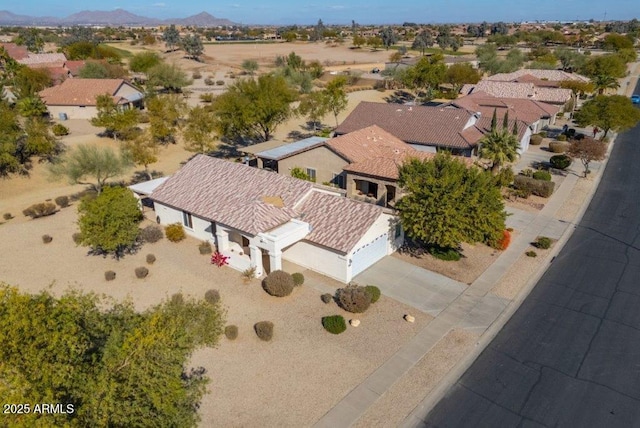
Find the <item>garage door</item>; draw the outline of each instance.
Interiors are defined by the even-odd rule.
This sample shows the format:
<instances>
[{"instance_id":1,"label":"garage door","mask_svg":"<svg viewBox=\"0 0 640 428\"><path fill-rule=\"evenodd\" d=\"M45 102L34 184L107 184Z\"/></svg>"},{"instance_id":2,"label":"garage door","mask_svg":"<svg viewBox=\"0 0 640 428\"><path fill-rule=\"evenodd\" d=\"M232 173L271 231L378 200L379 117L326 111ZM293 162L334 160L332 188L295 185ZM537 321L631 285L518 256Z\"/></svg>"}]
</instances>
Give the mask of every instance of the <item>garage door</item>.
<instances>
[{"instance_id":1,"label":"garage door","mask_svg":"<svg viewBox=\"0 0 640 428\"><path fill-rule=\"evenodd\" d=\"M388 234L385 234L380 236L373 241L357 250L353 253L351 258L352 276L353 277L366 269L382 258L387 255Z\"/></svg>"}]
</instances>

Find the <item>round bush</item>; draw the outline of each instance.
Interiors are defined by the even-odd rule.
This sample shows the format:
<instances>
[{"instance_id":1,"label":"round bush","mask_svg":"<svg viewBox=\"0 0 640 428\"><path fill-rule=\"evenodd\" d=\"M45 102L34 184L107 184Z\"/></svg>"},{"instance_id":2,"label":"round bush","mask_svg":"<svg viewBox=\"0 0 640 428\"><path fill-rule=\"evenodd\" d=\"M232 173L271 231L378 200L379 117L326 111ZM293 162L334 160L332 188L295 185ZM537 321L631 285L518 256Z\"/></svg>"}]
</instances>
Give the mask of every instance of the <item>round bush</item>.
<instances>
[{"instance_id":1,"label":"round bush","mask_svg":"<svg viewBox=\"0 0 640 428\"><path fill-rule=\"evenodd\" d=\"M179 223L175 223L169 225L165 227L165 235L169 241L174 242L178 242L182 240L186 237L184 230L183 225Z\"/></svg>"},{"instance_id":2,"label":"round bush","mask_svg":"<svg viewBox=\"0 0 640 428\"><path fill-rule=\"evenodd\" d=\"M429 253L434 257L440 260L447 261L460 261L461 255L457 250L450 248L446 249L434 247L431 248L429 248Z\"/></svg>"},{"instance_id":3,"label":"round bush","mask_svg":"<svg viewBox=\"0 0 640 428\"><path fill-rule=\"evenodd\" d=\"M202 78L202 74L198 71L194 71L192 74L192 78L194 79L198 79Z\"/></svg>"},{"instance_id":4,"label":"round bush","mask_svg":"<svg viewBox=\"0 0 640 428\"><path fill-rule=\"evenodd\" d=\"M564 155L555 155L550 158L550 163L553 168L557 169L564 170L570 166L572 162L572 158L568 156L563 154Z\"/></svg>"},{"instance_id":5,"label":"round bush","mask_svg":"<svg viewBox=\"0 0 640 428\"><path fill-rule=\"evenodd\" d=\"M73 234L72 237L73 240L76 245L80 245L82 242L82 234L78 232L77 232Z\"/></svg>"},{"instance_id":6,"label":"round bush","mask_svg":"<svg viewBox=\"0 0 640 428\"><path fill-rule=\"evenodd\" d=\"M220 300L220 294L218 290L214 289L209 289L211 290L206 291L204 296L205 300L206 301L211 304L215 304L219 302Z\"/></svg>"},{"instance_id":7,"label":"round bush","mask_svg":"<svg viewBox=\"0 0 640 428\"><path fill-rule=\"evenodd\" d=\"M182 293L176 293L171 296L171 303L178 305L180 305L184 303L184 297Z\"/></svg>"},{"instance_id":8,"label":"round bush","mask_svg":"<svg viewBox=\"0 0 640 428\"><path fill-rule=\"evenodd\" d=\"M226 83L222 80L217 80L216 83L217 86L222 86Z\"/></svg>"},{"instance_id":9,"label":"round bush","mask_svg":"<svg viewBox=\"0 0 640 428\"><path fill-rule=\"evenodd\" d=\"M563 134L561 134L556 137L557 141L561 141L562 142L567 141L567 136Z\"/></svg>"},{"instance_id":10,"label":"round bush","mask_svg":"<svg viewBox=\"0 0 640 428\"><path fill-rule=\"evenodd\" d=\"M199 244L199 253L202 255L210 255L212 252L212 247L209 241L203 241L203 242Z\"/></svg>"},{"instance_id":11,"label":"round bush","mask_svg":"<svg viewBox=\"0 0 640 428\"><path fill-rule=\"evenodd\" d=\"M325 330L333 334L338 334L343 333L346 329L346 323L344 318L340 315L335 315L331 316L327 316L322 318L322 324Z\"/></svg>"},{"instance_id":12,"label":"round bush","mask_svg":"<svg viewBox=\"0 0 640 428\"><path fill-rule=\"evenodd\" d=\"M47 244L51 242L52 242L53 238L49 235L46 234L42 236L42 239L43 243Z\"/></svg>"},{"instance_id":13,"label":"round bush","mask_svg":"<svg viewBox=\"0 0 640 428\"><path fill-rule=\"evenodd\" d=\"M568 145L566 142L557 141L553 141L549 143L549 150L554 153L563 153L567 151Z\"/></svg>"},{"instance_id":14,"label":"round bush","mask_svg":"<svg viewBox=\"0 0 640 428\"><path fill-rule=\"evenodd\" d=\"M371 285L368 285L364 287L366 291L371 297L371 303L376 303L379 299L381 296L381 292L379 288L375 286Z\"/></svg>"},{"instance_id":15,"label":"round bush","mask_svg":"<svg viewBox=\"0 0 640 428\"><path fill-rule=\"evenodd\" d=\"M140 235L139 235L143 242L149 243L153 243L157 242L163 238L163 234L162 230L159 226L155 225L149 225L140 230Z\"/></svg>"},{"instance_id":16,"label":"round bush","mask_svg":"<svg viewBox=\"0 0 640 428\"><path fill-rule=\"evenodd\" d=\"M346 286L348 287L338 289L336 293L336 299L339 306L348 312L357 313L365 312L369 307L371 303L371 296L364 287L356 286Z\"/></svg>"},{"instance_id":17,"label":"round bush","mask_svg":"<svg viewBox=\"0 0 640 428\"><path fill-rule=\"evenodd\" d=\"M3 215L3 219L6 220L10 220L14 218L12 214L10 213L4 213Z\"/></svg>"},{"instance_id":18,"label":"round bush","mask_svg":"<svg viewBox=\"0 0 640 428\"><path fill-rule=\"evenodd\" d=\"M291 275L281 270L276 270L269 273L267 277L263 280L262 285L263 289L269 294L273 296L280 297L288 296L292 293L294 286L294 281Z\"/></svg>"},{"instance_id":19,"label":"round bush","mask_svg":"<svg viewBox=\"0 0 640 428\"><path fill-rule=\"evenodd\" d=\"M528 251L524 254L526 254L526 256L534 258L537 257L537 253L534 251Z\"/></svg>"},{"instance_id":20,"label":"round bush","mask_svg":"<svg viewBox=\"0 0 640 428\"><path fill-rule=\"evenodd\" d=\"M533 178L539 180L547 181L551 181L551 177L552 178L550 173L546 171L535 171L533 174Z\"/></svg>"},{"instance_id":21,"label":"round bush","mask_svg":"<svg viewBox=\"0 0 640 428\"><path fill-rule=\"evenodd\" d=\"M146 262L151 265L152 264L156 261L156 258L154 254L147 254L146 258Z\"/></svg>"},{"instance_id":22,"label":"round bush","mask_svg":"<svg viewBox=\"0 0 640 428\"><path fill-rule=\"evenodd\" d=\"M547 132L545 131L540 131L537 135L541 136L542 138L546 138L547 136Z\"/></svg>"},{"instance_id":23,"label":"round bush","mask_svg":"<svg viewBox=\"0 0 640 428\"><path fill-rule=\"evenodd\" d=\"M330 303L333 299L333 296L330 294L326 293L321 295L321 300L326 304Z\"/></svg>"},{"instance_id":24,"label":"round bush","mask_svg":"<svg viewBox=\"0 0 640 428\"><path fill-rule=\"evenodd\" d=\"M235 340L238 336L238 327L234 325L229 325L225 327L224 333L228 340Z\"/></svg>"},{"instance_id":25,"label":"round bush","mask_svg":"<svg viewBox=\"0 0 640 428\"><path fill-rule=\"evenodd\" d=\"M301 273L294 273L291 275L295 286L299 286L303 284L305 279L303 274Z\"/></svg>"},{"instance_id":26,"label":"round bush","mask_svg":"<svg viewBox=\"0 0 640 428\"><path fill-rule=\"evenodd\" d=\"M538 238L534 244L535 247L541 249L548 249L551 247L552 241L550 238L546 237L538 237Z\"/></svg>"},{"instance_id":27,"label":"round bush","mask_svg":"<svg viewBox=\"0 0 640 428\"><path fill-rule=\"evenodd\" d=\"M105 279L108 281L111 281L115 279L116 278L116 274L114 271L108 270L110 271L106 271L104 275L105 275Z\"/></svg>"},{"instance_id":28,"label":"round bush","mask_svg":"<svg viewBox=\"0 0 640 428\"><path fill-rule=\"evenodd\" d=\"M530 145L535 145L533 146L541 145L543 138L542 136L538 134L535 134L530 137Z\"/></svg>"},{"instance_id":29,"label":"round bush","mask_svg":"<svg viewBox=\"0 0 640 428\"><path fill-rule=\"evenodd\" d=\"M58 124L53 125L51 129L54 135L57 136L65 136L69 134L69 129L63 125L58 123Z\"/></svg>"},{"instance_id":30,"label":"round bush","mask_svg":"<svg viewBox=\"0 0 640 428\"><path fill-rule=\"evenodd\" d=\"M145 267L139 267L135 269L135 274L137 278L142 279L148 276L149 270Z\"/></svg>"},{"instance_id":31,"label":"round bush","mask_svg":"<svg viewBox=\"0 0 640 428\"><path fill-rule=\"evenodd\" d=\"M68 196L58 196L60 197L56 197L54 200L57 205L62 208L67 207L69 204L69 200Z\"/></svg>"},{"instance_id":32,"label":"round bush","mask_svg":"<svg viewBox=\"0 0 640 428\"><path fill-rule=\"evenodd\" d=\"M262 321L254 324L254 330L256 334L261 340L265 341L269 341L272 339L273 335L274 324L269 321Z\"/></svg>"}]
</instances>

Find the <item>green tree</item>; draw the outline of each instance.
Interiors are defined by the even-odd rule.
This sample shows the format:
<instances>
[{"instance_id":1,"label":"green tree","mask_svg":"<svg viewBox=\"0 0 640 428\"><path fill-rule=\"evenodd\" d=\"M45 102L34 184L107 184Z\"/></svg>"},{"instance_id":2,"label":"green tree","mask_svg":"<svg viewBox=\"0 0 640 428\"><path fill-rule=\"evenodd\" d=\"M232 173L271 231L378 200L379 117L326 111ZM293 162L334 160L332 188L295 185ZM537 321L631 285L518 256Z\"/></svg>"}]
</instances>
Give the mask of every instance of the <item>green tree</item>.
<instances>
[{"instance_id":1,"label":"green tree","mask_svg":"<svg viewBox=\"0 0 640 428\"><path fill-rule=\"evenodd\" d=\"M299 167L295 167L291 169L290 175L295 178L307 181L314 182L316 181L301 168Z\"/></svg>"},{"instance_id":2,"label":"green tree","mask_svg":"<svg viewBox=\"0 0 640 428\"><path fill-rule=\"evenodd\" d=\"M439 85L445 81L446 72L447 68L443 61L443 55L437 54L430 57L421 57L415 65L400 72L400 78L402 82L406 87L414 92L415 101L422 91L426 99L432 99Z\"/></svg>"},{"instance_id":3,"label":"green tree","mask_svg":"<svg viewBox=\"0 0 640 428\"><path fill-rule=\"evenodd\" d=\"M158 54L154 52L146 51L134 55L129 61L129 67L131 71L136 72L142 72L146 73L148 70L162 62L162 60Z\"/></svg>"},{"instance_id":4,"label":"green tree","mask_svg":"<svg viewBox=\"0 0 640 428\"><path fill-rule=\"evenodd\" d=\"M269 140L277 126L288 119L293 113L291 105L298 97L282 76L263 75L255 79L243 79L230 86L228 91L215 98L212 104L213 109L216 115L216 127L219 134L231 138L257 138L265 141Z\"/></svg>"},{"instance_id":5,"label":"green tree","mask_svg":"<svg viewBox=\"0 0 640 428\"><path fill-rule=\"evenodd\" d=\"M109 79L120 79L125 77L127 73L123 67L117 64L110 64L106 62L91 61L87 61L85 65L79 70L79 77L84 78Z\"/></svg>"},{"instance_id":6,"label":"green tree","mask_svg":"<svg viewBox=\"0 0 640 428\"><path fill-rule=\"evenodd\" d=\"M448 67L446 71L444 81L452 85L454 93L458 93L464 84L470 84L477 83L481 78L480 73L469 63L455 63Z\"/></svg>"},{"instance_id":7,"label":"green tree","mask_svg":"<svg viewBox=\"0 0 640 428\"><path fill-rule=\"evenodd\" d=\"M298 109L298 113L307 117L312 124L314 132L316 131L318 126L321 122L323 117L329 112L328 97L326 91L315 91L308 94L301 99Z\"/></svg>"},{"instance_id":8,"label":"green tree","mask_svg":"<svg viewBox=\"0 0 640 428\"><path fill-rule=\"evenodd\" d=\"M494 175L498 173L501 166L508 162L514 162L517 158L517 151L519 144L516 136L503 124L503 128L499 130L497 128L492 130L480 140L480 147L479 156L492 162L491 170Z\"/></svg>"},{"instance_id":9,"label":"green tree","mask_svg":"<svg viewBox=\"0 0 640 428\"><path fill-rule=\"evenodd\" d=\"M144 167L144 171L149 180L154 179L148 168L149 165L157 162L158 146L150 131L148 130L142 132L133 139L127 140L122 143L122 148L125 156L133 163Z\"/></svg>"},{"instance_id":10,"label":"green tree","mask_svg":"<svg viewBox=\"0 0 640 428\"><path fill-rule=\"evenodd\" d=\"M568 71L578 70L582 68L586 62L586 56L574 50L572 50L566 47L558 47L554 52L555 57L560 61L563 70Z\"/></svg>"},{"instance_id":11,"label":"green tree","mask_svg":"<svg viewBox=\"0 0 640 428\"><path fill-rule=\"evenodd\" d=\"M16 104L18 110L23 117L40 117L44 116L47 112L47 108L41 98L37 96L31 96L20 99Z\"/></svg>"},{"instance_id":12,"label":"green tree","mask_svg":"<svg viewBox=\"0 0 640 428\"><path fill-rule=\"evenodd\" d=\"M602 94L606 88L618 87L617 79L626 76L626 65L618 55L611 54L609 55L594 56L589 58L581 71L588 77L592 79L599 93Z\"/></svg>"},{"instance_id":13,"label":"green tree","mask_svg":"<svg viewBox=\"0 0 640 428\"><path fill-rule=\"evenodd\" d=\"M380 38L382 39L382 43L385 47L388 50L391 46L397 42L397 37L395 33L391 27L385 27L380 33Z\"/></svg>"},{"instance_id":14,"label":"green tree","mask_svg":"<svg viewBox=\"0 0 640 428\"><path fill-rule=\"evenodd\" d=\"M406 194L396 204L402 225L408 237L418 243L432 247L457 250L462 242L475 243L480 241L494 246L502 236L505 226L506 215L502 197L499 190L495 185L491 174L476 167L468 167L461 161L446 153L438 153L434 159L424 161L413 159L400 166L398 183Z\"/></svg>"},{"instance_id":15,"label":"green tree","mask_svg":"<svg viewBox=\"0 0 640 428\"><path fill-rule=\"evenodd\" d=\"M423 31L418 34L412 44L411 48L414 50L419 50L424 57L426 49L432 47L434 43L431 33L428 31Z\"/></svg>"},{"instance_id":16,"label":"green tree","mask_svg":"<svg viewBox=\"0 0 640 428\"><path fill-rule=\"evenodd\" d=\"M123 175L131 166L131 160L126 156L117 153L112 149L108 147L100 147L93 145L81 144L70 150L57 162L53 164L50 168L53 178L67 178L71 184L86 184L91 185L99 194L109 179ZM86 181L91 179L95 181Z\"/></svg>"},{"instance_id":17,"label":"green tree","mask_svg":"<svg viewBox=\"0 0 640 428\"><path fill-rule=\"evenodd\" d=\"M25 172L26 170L22 164L20 155L18 151L17 143L20 137L22 132L16 112L4 101L0 99L0 177L5 177L12 173Z\"/></svg>"},{"instance_id":18,"label":"green tree","mask_svg":"<svg viewBox=\"0 0 640 428\"><path fill-rule=\"evenodd\" d=\"M367 43L367 39L364 37L360 35L356 34L354 34L353 38L352 43L354 47L359 48L366 44Z\"/></svg>"},{"instance_id":19,"label":"green tree","mask_svg":"<svg viewBox=\"0 0 640 428\"><path fill-rule=\"evenodd\" d=\"M102 254L113 253L118 257L122 256L124 252L131 249L135 246L139 233L138 225L143 219L137 200L129 189L120 187L105 187L97 198L83 200L79 207L79 216L78 223L82 239L82 245L90 246L95 253Z\"/></svg>"},{"instance_id":20,"label":"green tree","mask_svg":"<svg viewBox=\"0 0 640 428\"><path fill-rule=\"evenodd\" d=\"M620 95L615 95L609 96L599 95L583 104L582 109L574 115L574 119L579 126L593 125L604 131L602 138L605 139L609 131L622 132L635 126L640 120L640 110L636 109L627 97Z\"/></svg>"},{"instance_id":21,"label":"green tree","mask_svg":"<svg viewBox=\"0 0 640 428\"><path fill-rule=\"evenodd\" d=\"M149 122L151 135L155 141L162 143L175 143L175 135L181 119L187 108L186 103L180 95L170 94L172 95L158 95L149 98L146 103L149 118Z\"/></svg>"},{"instance_id":22,"label":"green tree","mask_svg":"<svg viewBox=\"0 0 640 428\"><path fill-rule=\"evenodd\" d=\"M72 405L74 411L67 413L43 413L31 411L27 414L6 414L2 420L9 426L194 426L198 420L197 409L208 381L202 368L189 372L186 367L193 351L203 346L215 346L224 328L224 312L219 305L182 297L163 302L142 312L136 312L132 303L116 303L109 299L75 291L67 292L58 298L45 291L33 295L22 293L16 288L0 283L0 337L4 341L0 351L0 397L10 403L63 403Z\"/></svg>"},{"instance_id":23,"label":"green tree","mask_svg":"<svg viewBox=\"0 0 640 428\"><path fill-rule=\"evenodd\" d=\"M13 87L13 91L18 99L36 96L38 92L48 87L52 86L53 82L47 69L35 69L24 66L19 66L11 83Z\"/></svg>"},{"instance_id":24,"label":"green tree","mask_svg":"<svg viewBox=\"0 0 640 428\"><path fill-rule=\"evenodd\" d=\"M112 96L108 94L98 95L96 100L97 110L97 116L91 119L91 124L98 127L103 127L107 130L105 132L117 140L119 136L124 136L138 123L139 115L139 111L133 108L122 110L114 101Z\"/></svg>"},{"instance_id":25,"label":"green tree","mask_svg":"<svg viewBox=\"0 0 640 428\"><path fill-rule=\"evenodd\" d=\"M183 135L185 143L185 148L190 151L205 154L217 147L215 118L214 114L208 109L200 106L196 106L190 110L187 118Z\"/></svg>"},{"instance_id":26,"label":"green tree","mask_svg":"<svg viewBox=\"0 0 640 428\"><path fill-rule=\"evenodd\" d=\"M162 38L166 45L169 51L173 51L176 46L180 43L180 36L179 32L173 24L166 28L163 34Z\"/></svg>"},{"instance_id":27,"label":"green tree","mask_svg":"<svg viewBox=\"0 0 640 428\"><path fill-rule=\"evenodd\" d=\"M199 35L195 34L191 34L193 35L188 35L182 38L181 43L182 48L187 54L191 58L197 61L204 51L204 47Z\"/></svg>"},{"instance_id":28,"label":"green tree","mask_svg":"<svg viewBox=\"0 0 640 428\"><path fill-rule=\"evenodd\" d=\"M44 46L44 41L41 34L40 30L36 28L22 28L19 32L18 36L15 41L19 45L23 45L31 52L37 53L41 52Z\"/></svg>"},{"instance_id":29,"label":"green tree","mask_svg":"<svg viewBox=\"0 0 640 428\"><path fill-rule=\"evenodd\" d=\"M615 33L611 33L606 35L603 41L603 48L606 50L612 50L617 52L623 49L634 49L634 38L619 34Z\"/></svg>"},{"instance_id":30,"label":"green tree","mask_svg":"<svg viewBox=\"0 0 640 428\"><path fill-rule=\"evenodd\" d=\"M567 80L559 82L559 87L567 89L571 89L575 96L581 95L580 96L588 93L592 93L595 89L595 85L591 82L586 82L575 80Z\"/></svg>"},{"instance_id":31,"label":"green tree","mask_svg":"<svg viewBox=\"0 0 640 428\"><path fill-rule=\"evenodd\" d=\"M250 75L253 76L258 69L259 67L258 62L254 60L247 59L242 62L242 69Z\"/></svg>"},{"instance_id":32,"label":"green tree","mask_svg":"<svg viewBox=\"0 0 640 428\"><path fill-rule=\"evenodd\" d=\"M49 125L46 121L38 117L29 117L24 124L24 134L19 143L19 147L21 150L21 157L24 162L32 156L38 156L42 159L52 160L55 155L59 154L62 150L62 146L51 133Z\"/></svg>"},{"instance_id":33,"label":"green tree","mask_svg":"<svg viewBox=\"0 0 640 428\"><path fill-rule=\"evenodd\" d=\"M147 85L150 91L161 88L165 91L175 93L180 93L184 87L189 85L191 82L183 71L175 64L169 64L161 63L150 68L147 72Z\"/></svg>"},{"instance_id":34,"label":"green tree","mask_svg":"<svg viewBox=\"0 0 640 428\"><path fill-rule=\"evenodd\" d=\"M371 46L374 51L377 51L383 44L382 38L378 36L372 36L368 38L367 39L367 45Z\"/></svg>"},{"instance_id":35,"label":"green tree","mask_svg":"<svg viewBox=\"0 0 640 428\"><path fill-rule=\"evenodd\" d=\"M340 76L329 82L323 92L324 94L326 106L329 111L333 113L336 123L336 128L338 125L338 115L347 108L348 102L348 98L344 88L346 85L346 79L344 76Z\"/></svg>"}]
</instances>

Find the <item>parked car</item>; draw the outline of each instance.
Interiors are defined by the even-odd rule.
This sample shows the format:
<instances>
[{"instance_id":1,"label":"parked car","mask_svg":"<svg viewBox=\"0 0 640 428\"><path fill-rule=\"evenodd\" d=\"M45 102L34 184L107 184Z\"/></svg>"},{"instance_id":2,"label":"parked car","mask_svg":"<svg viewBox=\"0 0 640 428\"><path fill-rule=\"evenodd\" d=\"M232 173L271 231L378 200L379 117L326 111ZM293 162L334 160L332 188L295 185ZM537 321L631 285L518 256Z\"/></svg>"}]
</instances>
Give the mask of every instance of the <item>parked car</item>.
<instances>
[{"instance_id":1,"label":"parked car","mask_svg":"<svg viewBox=\"0 0 640 428\"><path fill-rule=\"evenodd\" d=\"M635 94L631 96L631 100L633 104L640 104L640 95L636 94Z\"/></svg>"},{"instance_id":2,"label":"parked car","mask_svg":"<svg viewBox=\"0 0 640 428\"><path fill-rule=\"evenodd\" d=\"M376 67L377 68L373 68L371 72L371 73L375 74L380 73L380 69Z\"/></svg>"}]
</instances>

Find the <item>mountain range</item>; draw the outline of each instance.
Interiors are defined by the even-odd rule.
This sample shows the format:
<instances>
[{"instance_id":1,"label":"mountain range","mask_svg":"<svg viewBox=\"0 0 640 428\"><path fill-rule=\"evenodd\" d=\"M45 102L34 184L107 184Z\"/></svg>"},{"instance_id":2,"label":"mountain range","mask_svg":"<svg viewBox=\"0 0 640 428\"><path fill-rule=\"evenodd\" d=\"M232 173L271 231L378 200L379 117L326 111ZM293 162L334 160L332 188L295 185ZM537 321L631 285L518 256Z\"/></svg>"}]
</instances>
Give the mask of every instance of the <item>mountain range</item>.
<instances>
[{"instance_id":1,"label":"mountain range","mask_svg":"<svg viewBox=\"0 0 640 428\"><path fill-rule=\"evenodd\" d=\"M178 25L202 27L233 26L238 24L226 19L216 17L206 12L202 12L198 14L184 18L156 19L137 15L122 9L116 9L111 11L82 11L63 18L49 17L37 17L22 15L18 15L5 10L0 11L0 25L9 26L61 26L84 25L135 26L153 26L174 24Z\"/></svg>"}]
</instances>

